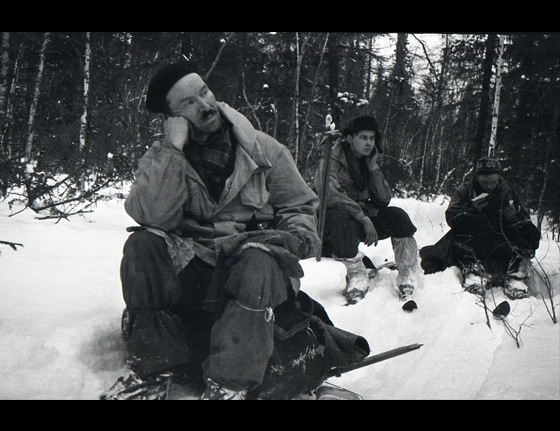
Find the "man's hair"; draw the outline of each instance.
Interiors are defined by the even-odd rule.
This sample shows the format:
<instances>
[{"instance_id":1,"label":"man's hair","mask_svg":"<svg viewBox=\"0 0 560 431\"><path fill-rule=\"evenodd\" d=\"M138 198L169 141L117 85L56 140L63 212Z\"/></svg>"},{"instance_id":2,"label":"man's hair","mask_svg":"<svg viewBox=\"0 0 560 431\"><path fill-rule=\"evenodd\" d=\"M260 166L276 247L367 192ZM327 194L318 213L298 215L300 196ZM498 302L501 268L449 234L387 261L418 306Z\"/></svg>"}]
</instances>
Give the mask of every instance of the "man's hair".
<instances>
[{"instance_id":1,"label":"man's hair","mask_svg":"<svg viewBox=\"0 0 560 431\"><path fill-rule=\"evenodd\" d=\"M167 99L167 94L178 81L185 76L192 73L198 73L196 66L190 62L182 62L165 66L158 71L152 78L148 86L146 97L145 106L148 111L155 113L169 114Z\"/></svg>"}]
</instances>

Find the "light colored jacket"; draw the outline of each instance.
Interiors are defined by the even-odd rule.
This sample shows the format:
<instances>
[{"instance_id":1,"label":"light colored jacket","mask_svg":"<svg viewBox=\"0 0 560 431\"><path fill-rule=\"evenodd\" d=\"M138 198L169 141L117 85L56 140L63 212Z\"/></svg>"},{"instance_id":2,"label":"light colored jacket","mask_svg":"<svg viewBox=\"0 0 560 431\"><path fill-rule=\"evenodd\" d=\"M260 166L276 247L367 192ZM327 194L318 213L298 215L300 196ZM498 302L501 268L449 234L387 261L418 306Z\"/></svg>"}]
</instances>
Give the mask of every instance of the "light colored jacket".
<instances>
[{"instance_id":1,"label":"light colored jacket","mask_svg":"<svg viewBox=\"0 0 560 431\"><path fill-rule=\"evenodd\" d=\"M280 233L288 239L288 243L298 245L288 251L301 258L314 256L319 244L316 228L316 211L319 200L302 178L288 149L270 136L254 129L247 118L224 103L219 103L220 114L232 124L232 131L237 143L234 173L227 180L223 191L217 202L211 197L205 184L181 151L164 141L155 143L140 161L135 180L125 204L126 212L140 225L165 232L170 245L169 236L181 249L187 243L200 258L214 265L218 255L222 250L231 251L245 240L260 234L246 231L246 226L256 213L274 216L276 231L262 231L263 236Z\"/></svg>"},{"instance_id":2,"label":"light colored jacket","mask_svg":"<svg viewBox=\"0 0 560 431\"><path fill-rule=\"evenodd\" d=\"M358 222L362 220L365 216L374 216L378 214L379 209L388 206L392 198L392 194L389 186L378 166L370 175L365 189L361 191L355 186L350 174L344 148L345 142L341 141L334 146L332 151L329 184L329 188L327 198L327 208L346 210L352 219ZM324 160L321 160L314 176L314 183L316 191L320 193L322 189L322 180Z\"/></svg>"}]
</instances>

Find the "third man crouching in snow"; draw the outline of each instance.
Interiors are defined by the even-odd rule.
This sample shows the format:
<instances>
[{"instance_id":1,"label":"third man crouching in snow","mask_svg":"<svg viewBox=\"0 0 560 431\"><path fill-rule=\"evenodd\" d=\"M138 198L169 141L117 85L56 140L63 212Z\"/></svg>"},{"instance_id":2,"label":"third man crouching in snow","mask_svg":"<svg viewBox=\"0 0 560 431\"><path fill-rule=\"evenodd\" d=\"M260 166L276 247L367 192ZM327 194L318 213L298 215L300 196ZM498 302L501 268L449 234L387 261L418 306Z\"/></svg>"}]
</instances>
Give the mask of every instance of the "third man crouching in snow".
<instances>
[{"instance_id":1,"label":"third man crouching in snow","mask_svg":"<svg viewBox=\"0 0 560 431\"><path fill-rule=\"evenodd\" d=\"M501 167L497 159L485 157L478 160L473 179L460 187L454 194L444 216L451 230L434 245L424 247L420 252L424 273L429 274L441 271L453 265L461 268L463 288L471 293L482 294L485 289L502 286L509 299L520 299L528 296L528 280L531 266L530 262L539 246L540 232L532 222L529 213L512 187L503 179Z\"/></svg>"}]
</instances>

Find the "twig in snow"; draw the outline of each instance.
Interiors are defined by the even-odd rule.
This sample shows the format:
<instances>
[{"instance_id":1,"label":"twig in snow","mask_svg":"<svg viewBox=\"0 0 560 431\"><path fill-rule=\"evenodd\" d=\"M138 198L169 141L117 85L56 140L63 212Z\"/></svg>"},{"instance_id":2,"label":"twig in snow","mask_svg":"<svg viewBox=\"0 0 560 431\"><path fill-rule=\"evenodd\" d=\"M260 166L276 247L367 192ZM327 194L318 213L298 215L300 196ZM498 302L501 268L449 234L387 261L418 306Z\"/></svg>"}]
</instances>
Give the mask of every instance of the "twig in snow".
<instances>
[{"instance_id":1,"label":"twig in snow","mask_svg":"<svg viewBox=\"0 0 560 431\"><path fill-rule=\"evenodd\" d=\"M9 241L0 241L0 244L4 244L9 246L15 251L17 251L17 246L19 246L23 247L23 244L11 242ZM0 254L1 256L1 251Z\"/></svg>"}]
</instances>

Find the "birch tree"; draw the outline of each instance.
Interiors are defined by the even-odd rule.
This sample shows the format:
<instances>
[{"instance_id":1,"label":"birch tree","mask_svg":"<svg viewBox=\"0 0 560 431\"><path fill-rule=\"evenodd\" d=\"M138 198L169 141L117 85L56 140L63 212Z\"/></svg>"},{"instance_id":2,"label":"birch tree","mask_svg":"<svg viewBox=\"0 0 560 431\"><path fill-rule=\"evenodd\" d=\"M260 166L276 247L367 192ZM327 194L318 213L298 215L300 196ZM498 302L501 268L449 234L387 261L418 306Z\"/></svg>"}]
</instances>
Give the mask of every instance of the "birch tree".
<instances>
[{"instance_id":1,"label":"birch tree","mask_svg":"<svg viewBox=\"0 0 560 431\"><path fill-rule=\"evenodd\" d=\"M3 32L2 37L2 68L0 72L0 119L2 119L2 123L0 125L0 141L2 145L0 148L0 153L5 151L10 159L11 157L11 145L8 143L6 138L9 125L11 121L10 109L8 101L9 99L8 87L12 93L14 86L8 86L9 56L9 42L10 32ZM14 69L14 78L16 75L15 71L17 66ZM15 63L17 65L18 58L16 58Z\"/></svg>"},{"instance_id":2,"label":"birch tree","mask_svg":"<svg viewBox=\"0 0 560 431\"><path fill-rule=\"evenodd\" d=\"M296 32L296 68L295 85L294 116L295 138L295 154L294 158L297 165L299 158L300 136L299 112L300 100L300 86L301 72L303 60L308 43L311 36L308 34L304 37L302 42L300 42L300 36L299 32Z\"/></svg>"},{"instance_id":3,"label":"birch tree","mask_svg":"<svg viewBox=\"0 0 560 431\"><path fill-rule=\"evenodd\" d=\"M497 130L499 113L500 100L500 96L502 84L502 67L504 47L504 38L498 35L500 42L500 48L497 67L496 78L494 101L493 105L492 116L492 122L491 133L489 142L488 155L493 156L495 151Z\"/></svg>"},{"instance_id":4,"label":"birch tree","mask_svg":"<svg viewBox=\"0 0 560 431\"><path fill-rule=\"evenodd\" d=\"M30 108L28 120L27 141L25 149L25 158L28 163L32 158L32 150L34 134L34 124L40 93L45 61L45 55L49 40L50 35L49 32L45 32L45 33L41 49L39 62L32 102Z\"/></svg>"},{"instance_id":5,"label":"birch tree","mask_svg":"<svg viewBox=\"0 0 560 431\"><path fill-rule=\"evenodd\" d=\"M492 74L492 68L495 56L495 49L497 37L497 33L489 33L486 42L486 51L483 66L483 71L482 90L480 96L480 103L477 134L474 144L474 158L473 162L475 166L478 160L478 159L486 153L485 148L485 140L488 114L488 110L490 101L490 86Z\"/></svg>"},{"instance_id":6,"label":"birch tree","mask_svg":"<svg viewBox=\"0 0 560 431\"><path fill-rule=\"evenodd\" d=\"M9 50L9 40L10 32L3 32L2 35L1 49L2 51L1 63L0 78L0 113L4 118L6 111L6 97L8 77Z\"/></svg>"},{"instance_id":7,"label":"birch tree","mask_svg":"<svg viewBox=\"0 0 560 431\"><path fill-rule=\"evenodd\" d=\"M83 110L80 122L79 145L79 149L81 152L85 148L86 140L87 122L88 106L90 75L91 47L90 32L86 32L86 42L84 62L84 73L83 88Z\"/></svg>"}]
</instances>

